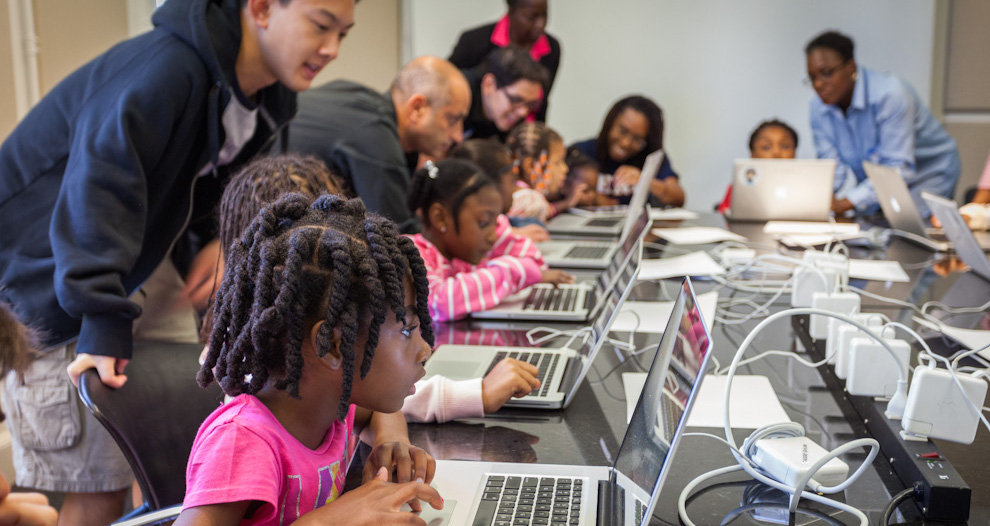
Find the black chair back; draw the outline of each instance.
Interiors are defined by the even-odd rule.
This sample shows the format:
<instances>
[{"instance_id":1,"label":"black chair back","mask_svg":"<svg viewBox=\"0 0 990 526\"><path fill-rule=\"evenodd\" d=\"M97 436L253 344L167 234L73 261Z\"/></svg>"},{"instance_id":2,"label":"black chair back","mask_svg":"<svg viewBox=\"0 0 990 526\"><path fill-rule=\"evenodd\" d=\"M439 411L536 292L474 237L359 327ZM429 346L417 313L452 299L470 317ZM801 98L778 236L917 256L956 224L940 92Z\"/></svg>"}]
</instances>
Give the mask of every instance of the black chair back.
<instances>
[{"instance_id":1,"label":"black chair back","mask_svg":"<svg viewBox=\"0 0 990 526\"><path fill-rule=\"evenodd\" d=\"M87 370L80 376L79 393L84 403L112 436L125 455L144 495L146 510L156 510L181 503L184 497L186 465L196 433L204 420L223 401L223 393L215 383L204 389L199 387L195 378L199 369L198 358L204 347L200 344L154 342L135 342L133 358L125 370L128 380L120 389L109 388L101 382L95 369Z\"/></svg>"}]
</instances>

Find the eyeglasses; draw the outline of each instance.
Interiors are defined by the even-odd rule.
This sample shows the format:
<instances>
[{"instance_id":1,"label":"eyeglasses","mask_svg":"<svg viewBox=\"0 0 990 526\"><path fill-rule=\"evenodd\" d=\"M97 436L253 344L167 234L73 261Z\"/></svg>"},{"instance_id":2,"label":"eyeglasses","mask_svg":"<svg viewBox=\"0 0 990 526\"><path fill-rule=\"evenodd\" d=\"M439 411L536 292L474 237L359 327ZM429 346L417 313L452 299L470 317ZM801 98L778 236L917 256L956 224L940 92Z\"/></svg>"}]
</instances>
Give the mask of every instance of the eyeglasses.
<instances>
[{"instance_id":1,"label":"eyeglasses","mask_svg":"<svg viewBox=\"0 0 990 526\"><path fill-rule=\"evenodd\" d=\"M840 64L831 68L824 68L816 74L810 74L802 79L803 83L808 86L813 86L816 81L820 79L823 81L829 81L834 76L836 72L844 67L848 63L848 59Z\"/></svg>"},{"instance_id":2,"label":"eyeglasses","mask_svg":"<svg viewBox=\"0 0 990 526\"><path fill-rule=\"evenodd\" d=\"M532 112L537 111L543 99L532 100L528 100L510 92L505 88L500 89L505 95L513 110L521 108L526 108Z\"/></svg>"},{"instance_id":3,"label":"eyeglasses","mask_svg":"<svg viewBox=\"0 0 990 526\"><path fill-rule=\"evenodd\" d=\"M645 138L636 135L617 122L615 125L615 130L619 138L628 140L635 150L640 150L646 146L647 142Z\"/></svg>"}]
</instances>

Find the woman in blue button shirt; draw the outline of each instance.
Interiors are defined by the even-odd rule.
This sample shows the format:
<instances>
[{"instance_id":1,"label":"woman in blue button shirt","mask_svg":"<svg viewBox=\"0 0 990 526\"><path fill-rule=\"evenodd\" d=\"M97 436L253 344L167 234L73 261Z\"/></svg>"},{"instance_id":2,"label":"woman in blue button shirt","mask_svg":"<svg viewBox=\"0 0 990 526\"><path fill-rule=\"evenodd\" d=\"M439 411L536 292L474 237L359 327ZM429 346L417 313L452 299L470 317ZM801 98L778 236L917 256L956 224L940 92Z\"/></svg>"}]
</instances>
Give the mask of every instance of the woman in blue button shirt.
<instances>
[{"instance_id":1,"label":"woman in blue button shirt","mask_svg":"<svg viewBox=\"0 0 990 526\"><path fill-rule=\"evenodd\" d=\"M837 160L833 209L838 215L853 210L857 215L875 214L879 207L875 192L862 167L865 161L899 168L919 209L926 218L930 213L919 193L924 190L951 198L961 170L956 144L907 83L895 75L858 66L853 56L854 44L849 37L834 31L828 31L814 38L805 48L808 80L818 96L811 101L810 121L818 157Z\"/></svg>"}]
</instances>

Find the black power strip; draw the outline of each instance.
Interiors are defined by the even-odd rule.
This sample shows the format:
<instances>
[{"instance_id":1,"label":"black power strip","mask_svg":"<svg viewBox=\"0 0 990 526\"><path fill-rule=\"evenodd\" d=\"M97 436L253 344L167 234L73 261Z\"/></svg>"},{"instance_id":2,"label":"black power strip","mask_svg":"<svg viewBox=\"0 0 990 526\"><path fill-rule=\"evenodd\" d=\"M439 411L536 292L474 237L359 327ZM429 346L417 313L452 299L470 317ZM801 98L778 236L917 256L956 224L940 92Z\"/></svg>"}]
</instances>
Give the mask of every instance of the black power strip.
<instances>
[{"instance_id":1,"label":"black power strip","mask_svg":"<svg viewBox=\"0 0 990 526\"><path fill-rule=\"evenodd\" d=\"M863 421L868 431L880 444L881 452L905 488L918 487L922 494L919 507L924 517L931 521L962 522L968 520L971 506L971 489L953 467L939 452L936 446L930 441L905 441L899 435L901 428L899 421L890 421L884 414L886 403L877 402L871 397L851 395L845 392L844 381L836 376L831 366L826 365L818 369L824 381L841 406L847 402ZM816 362L825 358L825 341L812 339L809 333L809 315L792 317L793 330L809 354Z\"/></svg>"}]
</instances>

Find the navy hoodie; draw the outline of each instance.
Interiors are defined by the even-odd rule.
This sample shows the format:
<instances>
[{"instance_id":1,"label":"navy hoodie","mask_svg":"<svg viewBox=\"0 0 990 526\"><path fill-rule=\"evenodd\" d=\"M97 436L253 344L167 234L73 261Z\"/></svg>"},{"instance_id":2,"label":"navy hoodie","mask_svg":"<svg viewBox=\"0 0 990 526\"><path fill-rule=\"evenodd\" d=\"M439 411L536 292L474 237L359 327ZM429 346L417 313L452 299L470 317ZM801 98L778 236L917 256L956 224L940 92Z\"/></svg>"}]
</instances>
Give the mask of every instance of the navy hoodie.
<instances>
[{"instance_id":1,"label":"navy hoodie","mask_svg":"<svg viewBox=\"0 0 990 526\"><path fill-rule=\"evenodd\" d=\"M232 163L198 178L197 173L215 162L224 139L221 113L237 91L234 67L241 40L239 0L169 0L153 14L154 30L118 44L67 77L31 110L0 148L0 299L9 302L23 322L42 330L47 347L67 343L78 337L77 352L130 359L133 321L141 309L127 299L159 265L196 216L208 216L218 200L223 173L266 148L277 131L295 114L295 94L279 83L258 92L259 116L256 133Z\"/></svg>"}]
</instances>

